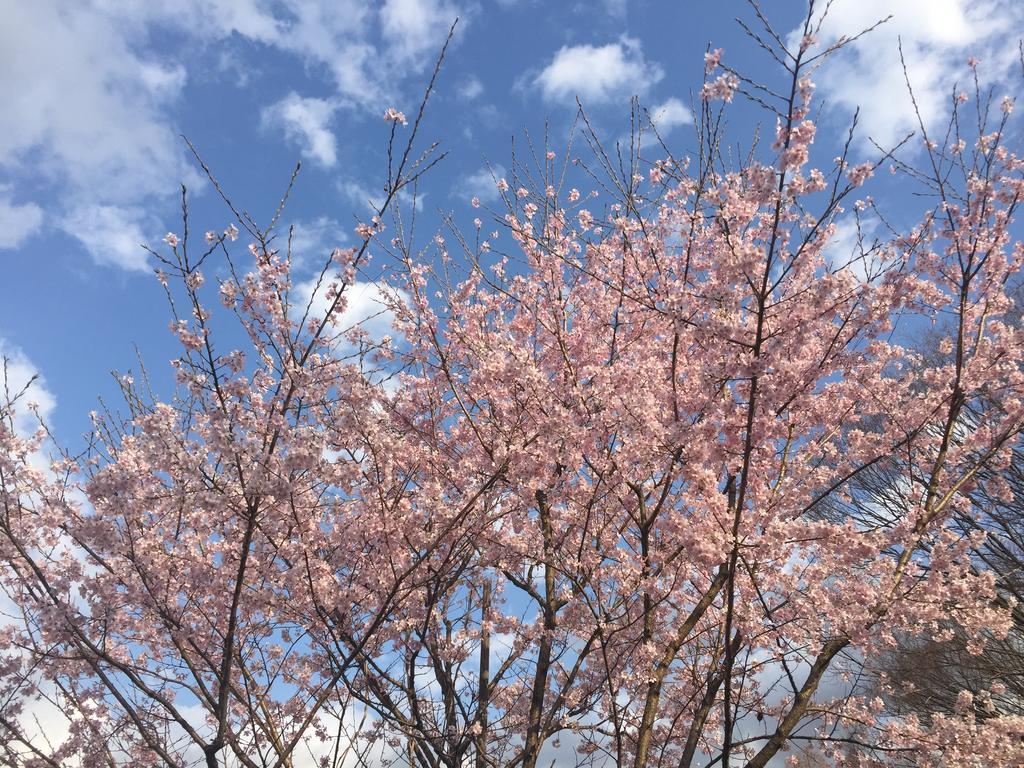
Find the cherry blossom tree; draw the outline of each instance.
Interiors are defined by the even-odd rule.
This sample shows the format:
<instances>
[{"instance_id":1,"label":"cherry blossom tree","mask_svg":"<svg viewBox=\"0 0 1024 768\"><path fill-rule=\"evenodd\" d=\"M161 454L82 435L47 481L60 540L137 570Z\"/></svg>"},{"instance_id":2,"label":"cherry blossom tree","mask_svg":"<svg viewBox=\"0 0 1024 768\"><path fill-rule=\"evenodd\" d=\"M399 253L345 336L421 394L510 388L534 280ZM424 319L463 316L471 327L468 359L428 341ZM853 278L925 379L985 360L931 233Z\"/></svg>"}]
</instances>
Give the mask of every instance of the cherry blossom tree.
<instances>
[{"instance_id":1,"label":"cherry blossom tree","mask_svg":"<svg viewBox=\"0 0 1024 768\"><path fill-rule=\"evenodd\" d=\"M309 295L298 295L287 241L245 215L197 248L183 194L184 228L156 250L181 346L174 397L154 396L145 378L123 382L128 416L98 415L87 447L72 456L14 427L25 398L9 393L0 434L0 582L10 603L0 664L0 750L12 765L377 765L534 767L549 762L621 766L814 764L1015 766L1024 761L1024 718L977 718L968 693L950 714L894 717L850 679L907 636L942 641L953 626L972 654L1009 632L1012 603L971 556L980 539L956 524L978 490L994 492L1024 422L1024 342L1012 293L1024 252L1012 235L1024 164L1004 143L1011 101L990 120L934 140L922 124L924 172L882 149L871 163L851 163L852 138L824 168L813 165L812 71L836 49L814 42L824 15L812 4L797 40L788 44L754 5L762 30L750 33L785 75L782 88L748 78L709 50L693 156L677 158L654 136L659 159L647 163L639 113L630 147L607 152L583 112L578 123L589 161L542 147L495 182L504 202L492 234L447 225L422 249L394 206L436 156L413 152L420 123L392 110L387 196L374 218L357 228L361 246L333 252ZM921 221L873 244L861 240L852 257L835 247L838 217L886 214L859 190L879 168L892 164L926 191ZM397 333L383 340L346 323L346 302L371 252L393 266L380 295ZM777 119L772 146L735 158L724 145L723 116L736 96L751 98ZM927 360L900 338L932 322L943 330L940 359ZM67 714L62 737L33 728L32 713L47 700ZM243 342L221 349L214 325L233 314ZM231 244L242 235L251 243L244 265ZM209 301L211 264L219 283L220 308ZM865 493L867 476L888 478ZM988 115L983 91L971 98Z\"/></svg>"}]
</instances>

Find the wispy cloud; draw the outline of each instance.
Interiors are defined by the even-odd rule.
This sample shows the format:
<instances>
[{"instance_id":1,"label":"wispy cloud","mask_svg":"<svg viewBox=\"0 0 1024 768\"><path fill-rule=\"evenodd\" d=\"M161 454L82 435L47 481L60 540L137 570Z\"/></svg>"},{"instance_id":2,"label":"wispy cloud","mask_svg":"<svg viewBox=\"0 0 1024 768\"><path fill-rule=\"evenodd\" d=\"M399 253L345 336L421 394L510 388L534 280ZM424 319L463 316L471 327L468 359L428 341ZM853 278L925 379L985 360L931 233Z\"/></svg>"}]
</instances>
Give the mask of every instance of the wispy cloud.
<instances>
[{"instance_id":1,"label":"wispy cloud","mask_svg":"<svg viewBox=\"0 0 1024 768\"><path fill-rule=\"evenodd\" d=\"M482 95L484 91L484 87L481 81L476 76L470 76L459 85L457 92L460 99L467 101L472 101Z\"/></svg>"},{"instance_id":2,"label":"wispy cloud","mask_svg":"<svg viewBox=\"0 0 1024 768\"><path fill-rule=\"evenodd\" d=\"M98 264L118 267L130 271L148 271L149 265L142 245L150 241L159 229L159 221L151 214L137 206L91 205L86 203L75 203L61 221L61 227L66 233L79 240Z\"/></svg>"},{"instance_id":3,"label":"wispy cloud","mask_svg":"<svg viewBox=\"0 0 1024 768\"><path fill-rule=\"evenodd\" d=\"M337 149L335 137L330 126L338 106L327 99L302 97L293 91L279 101L264 108L261 116L264 126L281 128L287 140L297 145L303 157L311 160L323 167L332 168L337 162Z\"/></svg>"},{"instance_id":4,"label":"wispy cloud","mask_svg":"<svg viewBox=\"0 0 1024 768\"><path fill-rule=\"evenodd\" d=\"M384 39L390 54L402 62L424 63L427 56L435 55L456 17L462 17L459 24L466 25L465 11L445 0L385 0L380 11L381 25Z\"/></svg>"},{"instance_id":5,"label":"wispy cloud","mask_svg":"<svg viewBox=\"0 0 1024 768\"><path fill-rule=\"evenodd\" d=\"M499 193L496 186L496 180L506 177L507 173L505 167L499 164L492 164L480 168L476 171L464 177L452 191L452 196L464 202L468 201L475 197L486 203L495 203L499 198Z\"/></svg>"},{"instance_id":6,"label":"wispy cloud","mask_svg":"<svg viewBox=\"0 0 1024 768\"><path fill-rule=\"evenodd\" d=\"M672 97L649 110L650 119L661 135L665 135L679 127L692 124L693 120L691 109L678 98Z\"/></svg>"},{"instance_id":7,"label":"wispy cloud","mask_svg":"<svg viewBox=\"0 0 1024 768\"><path fill-rule=\"evenodd\" d=\"M20 247L22 243L41 228L44 216L41 207L31 202L21 204L14 202L9 189L0 185L0 248L8 249Z\"/></svg>"}]
</instances>

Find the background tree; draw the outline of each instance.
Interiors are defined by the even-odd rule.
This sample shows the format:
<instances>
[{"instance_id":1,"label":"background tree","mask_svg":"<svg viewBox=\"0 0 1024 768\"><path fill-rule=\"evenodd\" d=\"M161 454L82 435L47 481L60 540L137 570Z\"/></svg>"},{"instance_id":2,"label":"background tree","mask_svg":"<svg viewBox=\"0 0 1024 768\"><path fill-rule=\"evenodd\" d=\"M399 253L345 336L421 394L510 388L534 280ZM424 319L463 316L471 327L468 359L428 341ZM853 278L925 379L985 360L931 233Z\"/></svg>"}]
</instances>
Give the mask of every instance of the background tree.
<instances>
[{"instance_id":1,"label":"background tree","mask_svg":"<svg viewBox=\"0 0 1024 768\"><path fill-rule=\"evenodd\" d=\"M899 714L914 713L925 718L938 714L952 716L957 710L962 690L974 696L973 707L975 717L986 719L998 716L1024 716L1024 618L1020 612L1024 593L1024 455L1018 438L1006 466L992 468L982 473L980 483L971 493L971 506L957 516L954 522L961 535L974 543L973 553L977 568L989 571L996 576L997 602L1012 607L1013 624L1005 638L988 637L983 653L970 653L967 638L953 625L947 627L948 638L941 640L900 638L899 647L884 658L879 687L893 711ZM1016 315L1010 319L1016 327L1020 326L1020 288L1015 293ZM937 358L937 341L926 350L928 357Z\"/></svg>"}]
</instances>

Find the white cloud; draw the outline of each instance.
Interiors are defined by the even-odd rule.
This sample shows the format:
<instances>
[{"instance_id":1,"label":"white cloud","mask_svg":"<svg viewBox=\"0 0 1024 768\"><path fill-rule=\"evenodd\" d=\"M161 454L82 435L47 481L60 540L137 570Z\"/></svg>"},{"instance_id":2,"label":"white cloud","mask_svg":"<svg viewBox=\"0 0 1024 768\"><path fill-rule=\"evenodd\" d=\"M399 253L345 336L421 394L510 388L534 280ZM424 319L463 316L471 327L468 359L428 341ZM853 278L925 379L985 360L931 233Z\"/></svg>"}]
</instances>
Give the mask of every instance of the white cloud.
<instances>
[{"instance_id":1,"label":"white cloud","mask_svg":"<svg viewBox=\"0 0 1024 768\"><path fill-rule=\"evenodd\" d=\"M336 187L347 202L355 207L355 214L366 217L377 213L384 201L385 195L382 190L372 190L364 184L355 180L350 179L337 182ZM413 203L413 195L407 188L399 192L396 198L399 205L408 206ZM418 212L423 210L426 193L418 190L415 199L415 210ZM395 207L393 201L391 208Z\"/></svg>"},{"instance_id":2,"label":"white cloud","mask_svg":"<svg viewBox=\"0 0 1024 768\"><path fill-rule=\"evenodd\" d=\"M358 282L346 289L347 305L342 321L342 327L358 323L373 338L378 340L385 335L394 335L394 314L385 306L398 289L380 284L367 282ZM408 299L405 293L399 293L404 299Z\"/></svg>"},{"instance_id":3,"label":"white cloud","mask_svg":"<svg viewBox=\"0 0 1024 768\"><path fill-rule=\"evenodd\" d=\"M349 104L376 109L390 96L390 89L385 83L387 64L368 40L373 5L356 0L288 0L287 9L290 20L282 23L282 29L273 39L272 44L298 55L309 64L324 68L331 73L339 96Z\"/></svg>"},{"instance_id":4,"label":"white cloud","mask_svg":"<svg viewBox=\"0 0 1024 768\"><path fill-rule=\"evenodd\" d=\"M550 101L570 101L578 96L586 103L595 104L604 103L618 97L643 94L663 77L663 70L656 64L646 61L640 42L634 38L624 37L618 42L600 46L587 45L563 46L534 81L541 89L543 96Z\"/></svg>"},{"instance_id":5,"label":"white cloud","mask_svg":"<svg viewBox=\"0 0 1024 768\"><path fill-rule=\"evenodd\" d=\"M467 201L475 197L484 202L492 203L497 201L500 195L496 187L496 180L506 177L507 172L504 166L497 164L482 167L473 173L463 178L452 193L454 197Z\"/></svg>"},{"instance_id":6,"label":"white cloud","mask_svg":"<svg viewBox=\"0 0 1024 768\"><path fill-rule=\"evenodd\" d=\"M39 375L39 370L19 347L0 336L0 358L6 362L6 370L0 369L0 386L5 386L7 395L13 397L28 387L17 406L17 414L14 424L16 433L25 438L35 433L38 427L38 420L29 408L29 404L34 404L37 414L45 421L49 420L56 407L56 398L41 376L32 381L33 377Z\"/></svg>"},{"instance_id":7,"label":"white cloud","mask_svg":"<svg viewBox=\"0 0 1024 768\"><path fill-rule=\"evenodd\" d=\"M373 190L358 181L348 179L337 182L337 187L346 201L357 208L356 214L363 215L372 210L374 214L384 200L384 193L378 190Z\"/></svg>"},{"instance_id":8,"label":"white cloud","mask_svg":"<svg viewBox=\"0 0 1024 768\"><path fill-rule=\"evenodd\" d=\"M894 144L906 134L918 128L900 65L898 43L901 39L908 71L926 126L934 131L949 114L949 100L954 83L967 84L970 76L965 60L972 55L984 60L979 75L988 82L1003 80L1011 71L1016 53L1016 33L1024 24L1024 5L1016 0L900 0L864 0L831 5L818 45L828 45L842 35L853 35L891 14L893 18L828 61L814 77L831 103L850 113L860 107L859 132L863 143L869 135L885 148ZM790 35L790 45L797 43L799 31Z\"/></svg>"},{"instance_id":9,"label":"white cloud","mask_svg":"<svg viewBox=\"0 0 1024 768\"><path fill-rule=\"evenodd\" d=\"M651 120L660 134L664 136L680 126L692 124L693 120L690 109L678 98L672 97L649 111Z\"/></svg>"},{"instance_id":10,"label":"white cloud","mask_svg":"<svg viewBox=\"0 0 1024 768\"><path fill-rule=\"evenodd\" d=\"M333 167L337 161L337 150L335 137L329 127L337 106L325 99L300 96L293 91L276 103L263 109L262 118L264 125L281 127L287 139L298 145L303 156L324 167Z\"/></svg>"},{"instance_id":11,"label":"white cloud","mask_svg":"<svg viewBox=\"0 0 1024 768\"><path fill-rule=\"evenodd\" d=\"M275 16L272 10L273 4L265 0L181 0L175 3L155 3L150 0L94 0L94 5L105 12L114 13L140 24L159 23L181 27L189 27L193 34L211 39L217 39L230 36L233 31L244 37L264 43L272 43L287 31L288 24Z\"/></svg>"},{"instance_id":12,"label":"white cloud","mask_svg":"<svg viewBox=\"0 0 1024 768\"><path fill-rule=\"evenodd\" d=\"M330 217L322 216L310 221L294 221L291 246L293 264L297 267L307 264L318 264L327 260L333 250L344 245L349 239L344 229L338 221ZM283 250L285 246L285 242L279 242L277 246ZM287 238L287 234L282 232L281 239Z\"/></svg>"},{"instance_id":13,"label":"white cloud","mask_svg":"<svg viewBox=\"0 0 1024 768\"><path fill-rule=\"evenodd\" d=\"M437 55L449 29L456 18L464 15L457 7L443 0L385 0L380 11L382 30L385 41L391 46L391 52L397 55L398 60L407 62L421 60L428 54ZM463 17L459 24L465 25L466 21Z\"/></svg>"},{"instance_id":14,"label":"white cloud","mask_svg":"<svg viewBox=\"0 0 1024 768\"><path fill-rule=\"evenodd\" d=\"M366 106L380 100L384 91L382 73L388 69L387 63L368 39L375 16L372 4L354 0L223 0L181 0L175 3L159 3L148 0L104 0L107 11L131 19L140 30L157 23L174 27L178 32L209 42L225 41L233 34L296 55L312 68L323 69L331 75L339 95L351 104Z\"/></svg>"},{"instance_id":15,"label":"white cloud","mask_svg":"<svg viewBox=\"0 0 1024 768\"><path fill-rule=\"evenodd\" d=\"M479 97L484 92L484 87L481 81L476 76L470 76L459 85L457 93L460 99L467 101L471 101Z\"/></svg>"},{"instance_id":16,"label":"white cloud","mask_svg":"<svg viewBox=\"0 0 1024 768\"><path fill-rule=\"evenodd\" d=\"M21 204L13 203L8 190L0 185L0 248L8 249L20 247L24 241L41 229L43 218L43 211L39 206L30 202Z\"/></svg>"},{"instance_id":17,"label":"white cloud","mask_svg":"<svg viewBox=\"0 0 1024 768\"><path fill-rule=\"evenodd\" d=\"M61 225L66 232L79 240L98 264L119 267L131 271L147 271L149 267L147 255L142 246L159 234L159 222L150 214L139 207L83 204L72 206Z\"/></svg>"},{"instance_id":18,"label":"white cloud","mask_svg":"<svg viewBox=\"0 0 1024 768\"><path fill-rule=\"evenodd\" d=\"M336 326L337 330L343 332L357 325L377 342L387 335L394 336L394 314L387 306L395 296L405 302L409 301L409 296L402 290L382 282L358 281L346 288L344 294L346 306ZM313 318L324 318L329 306L324 285L314 296L315 279L294 285L293 316L297 319L301 316L311 296L310 313Z\"/></svg>"},{"instance_id":19,"label":"white cloud","mask_svg":"<svg viewBox=\"0 0 1024 768\"><path fill-rule=\"evenodd\" d=\"M861 218L859 229L857 219L851 214L847 214L836 220L834 232L824 249L822 254L826 264L831 271L848 270L860 282L868 282L877 278L890 266L885 260L886 254L880 247L880 241L878 237L879 221L874 218Z\"/></svg>"}]
</instances>

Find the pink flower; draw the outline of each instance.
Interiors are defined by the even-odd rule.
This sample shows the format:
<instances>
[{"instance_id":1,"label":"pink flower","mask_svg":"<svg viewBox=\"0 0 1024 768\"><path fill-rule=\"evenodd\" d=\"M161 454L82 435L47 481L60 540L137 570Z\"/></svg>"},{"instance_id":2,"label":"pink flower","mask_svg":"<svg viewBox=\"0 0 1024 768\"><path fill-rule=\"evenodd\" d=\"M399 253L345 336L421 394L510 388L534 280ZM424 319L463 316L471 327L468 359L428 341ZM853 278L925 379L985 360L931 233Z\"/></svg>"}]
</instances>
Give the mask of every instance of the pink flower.
<instances>
[{"instance_id":1,"label":"pink flower","mask_svg":"<svg viewBox=\"0 0 1024 768\"><path fill-rule=\"evenodd\" d=\"M175 332L183 346L188 350L195 351L201 348L203 343L202 337L190 329L187 323L184 319L179 319L176 324L171 323L171 330Z\"/></svg>"},{"instance_id":2,"label":"pink flower","mask_svg":"<svg viewBox=\"0 0 1024 768\"><path fill-rule=\"evenodd\" d=\"M236 226L232 222L227 228L224 233L226 237L232 241L237 240L239 232Z\"/></svg>"},{"instance_id":3,"label":"pink flower","mask_svg":"<svg viewBox=\"0 0 1024 768\"><path fill-rule=\"evenodd\" d=\"M163 239L170 247L175 248L179 244L179 240L178 235L168 232Z\"/></svg>"},{"instance_id":4,"label":"pink flower","mask_svg":"<svg viewBox=\"0 0 1024 768\"><path fill-rule=\"evenodd\" d=\"M1004 96L1001 102L1001 110L1004 115L1009 115L1013 112L1015 101L1012 97L1008 96Z\"/></svg>"},{"instance_id":5,"label":"pink flower","mask_svg":"<svg viewBox=\"0 0 1024 768\"><path fill-rule=\"evenodd\" d=\"M404 126L408 124L405 114L392 107L387 109L382 117L386 121L398 123Z\"/></svg>"},{"instance_id":6,"label":"pink flower","mask_svg":"<svg viewBox=\"0 0 1024 768\"><path fill-rule=\"evenodd\" d=\"M479 208L480 204L480 202L479 198L474 196L471 200L471 206L474 208Z\"/></svg>"},{"instance_id":7,"label":"pink flower","mask_svg":"<svg viewBox=\"0 0 1024 768\"><path fill-rule=\"evenodd\" d=\"M706 101L717 100L722 100L726 102L731 102L735 92L739 85L739 79L734 75L730 73L724 73L714 80L705 84L702 89L701 94L701 98Z\"/></svg>"},{"instance_id":8,"label":"pink flower","mask_svg":"<svg viewBox=\"0 0 1024 768\"><path fill-rule=\"evenodd\" d=\"M860 186L869 178L873 175L873 165L870 163L862 163L850 169L846 175L851 184L856 187Z\"/></svg>"},{"instance_id":9,"label":"pink flower","mask_svg":"<svg viewBox=\"0 0 1024 768\"><path fill-rule=\"evenodd\" d=\"M977 67L980 63L979 59L975 57L970 57L967 61L967 66L973 69Z\"/></svg>"},{"instance_id":10,"label":"pink flower","mask_svg":"<svg viewBox=\"0 0 1024 768\"><path fill-rule=\"evenodd\" d=\"M547 161L548 160L554 160L556 156L555 152L549 150L546 154Z\"/></svg>"},{"instance_id":11,"label":"pink flower","mask_svg":"<svg viewBox=\"0 0 1024 768\"><path fill-rule=\"evenodd\" d=\"M802 104L806 107L810 101L816 86L807 76L798 80L798 86Z\"/></svg>"},{"instance_id":12,"label":"pink flower","mask_svg":"<svg viewBox=\"0 0 1024 768\"><path fill-rule=\"evenodd\" d=\"M719 65L720 60L724 49L718 48L704 54L705 73L709 74L715 70Z\"/></svg>"},{"instance_id":13,"label":"pink flower","mask_svg":"<svg viewBox=\"0 0 1024 768\"><path fill-rule=\"evenodd\" d=\"M496 188L501 192L507 191L510 188L507 182L503 177L496 182Z\"/></svg>"},{"instance_id":14,"label":"pink flower","mask_svg":"<svg viewBox=\"0 0 1024 768\"><path fill-rule=\"evenodd\" d=\"M955 705L956 713L963 714L971 710L974 703L974 696L969 690L961 690L958 694Z\"/></svg>"},{"instance_id":15,"label":"pink flower","mask_svg":"<svg viewBox=\"0 0 1024 768\"><path fill-rule=\"evenodd\" d=\"M331 254L332 261L340 267L346 269L351 266L359 249L353 248L343 249L339 248L335 248Z\"/></svg>"}]
</instances>

